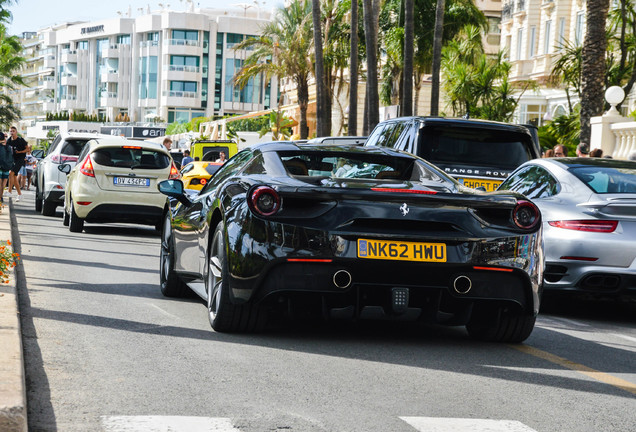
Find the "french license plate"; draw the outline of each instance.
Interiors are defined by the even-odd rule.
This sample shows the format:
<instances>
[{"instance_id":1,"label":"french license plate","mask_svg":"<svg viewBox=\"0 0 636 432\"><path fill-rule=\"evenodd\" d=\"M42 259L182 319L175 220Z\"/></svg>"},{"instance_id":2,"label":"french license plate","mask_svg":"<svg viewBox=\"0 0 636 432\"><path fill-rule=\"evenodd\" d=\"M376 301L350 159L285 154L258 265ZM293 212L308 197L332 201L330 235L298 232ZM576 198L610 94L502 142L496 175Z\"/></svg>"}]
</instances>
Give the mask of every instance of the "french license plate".
<instances>
[{"instance_id":1,"label":"french license plate","mask_svg":"<svg viewBox=\"0 0 636 432\"><path fill-rule=\"evenodd\" d=\"M114 177L114 185L121 186L134 186L149 187L150 183L150 179L146 178L132 177Z\"/></svg>"},{"instance_id":2,"label":"french license plate","mask_svg":"<svg viewBox=\"0 0 636 432\"><path fill-rule=\"evenodd\" d=\"M367 239L358 239L357 243L358 247L358 257L368 259L399 260L410 261L433 262L447 262L446 248L446 244L442 243L401 242L375 240Z\"/></svg>"},{"instance_id":3,"label":"french license plate","mask_svg":"<svg viewBox=\"0 0 636 432\"><path fill-rule=\"evenodd\" d=\"M490 192L496 190L499 185L504 181L500 180L489 180L466 178L458 178L457 181L467 187L472 188L484 187L486 191Z\"/></svg>"}]
</instances>

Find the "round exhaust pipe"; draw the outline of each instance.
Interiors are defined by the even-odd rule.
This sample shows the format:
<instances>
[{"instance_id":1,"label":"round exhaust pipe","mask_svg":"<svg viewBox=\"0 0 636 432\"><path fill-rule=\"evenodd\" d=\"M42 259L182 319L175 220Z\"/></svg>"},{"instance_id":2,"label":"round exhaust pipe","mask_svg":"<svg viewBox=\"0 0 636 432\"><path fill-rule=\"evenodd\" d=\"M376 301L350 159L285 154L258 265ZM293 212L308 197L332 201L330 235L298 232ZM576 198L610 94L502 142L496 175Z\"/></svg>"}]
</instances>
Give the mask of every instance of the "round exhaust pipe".
<instances>
[{"instance_id":1,"label":"round exhaust pipe","mask_svg":"<svg viewBox=\"0 0 636 432\"><path fill-rule=\"evenodd\" d=\"M469 292L472 287L472 282L470 278L464 275L461 275L456 278L455 279L453 283L453 287L456 292L460 294L465 294Z\"/></svg>"},{"instance_id":2,"label":"round exhaust pipe","mask_svg":"<svg viewBox=\"0 0 636 432\"><path fill-rule=\"evenodd\" d=\"M335 286L339 288L344 289L349 287L352 281L352 276L348 271L344 270L340 270L333 274L333 282Z\"/></svg>"}]
</instances>

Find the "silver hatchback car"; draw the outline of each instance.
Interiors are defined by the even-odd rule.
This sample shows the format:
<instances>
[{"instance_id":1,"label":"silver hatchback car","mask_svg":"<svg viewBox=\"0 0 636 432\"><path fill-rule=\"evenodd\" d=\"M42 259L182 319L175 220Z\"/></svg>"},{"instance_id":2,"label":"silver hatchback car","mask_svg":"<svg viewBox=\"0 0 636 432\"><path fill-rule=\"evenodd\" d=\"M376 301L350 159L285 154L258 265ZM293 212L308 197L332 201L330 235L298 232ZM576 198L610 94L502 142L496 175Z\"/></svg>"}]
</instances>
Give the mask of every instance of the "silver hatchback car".
<instances>
[{"instance_id":1,"label":"silver hatchback car","mask_svg":"<svg viewBox=\"0 0 636 432\"><path fill-rule=\"evenodd\" d=\"M523 194L532 200L541 210L543 221L546 268L544 274L544 290L574 291L617 296L625 294L636 295L636 162L596 158L548 158L529 161L522 165L508 177L498 190L512 190Z\"/></svg>"}]
</instances>

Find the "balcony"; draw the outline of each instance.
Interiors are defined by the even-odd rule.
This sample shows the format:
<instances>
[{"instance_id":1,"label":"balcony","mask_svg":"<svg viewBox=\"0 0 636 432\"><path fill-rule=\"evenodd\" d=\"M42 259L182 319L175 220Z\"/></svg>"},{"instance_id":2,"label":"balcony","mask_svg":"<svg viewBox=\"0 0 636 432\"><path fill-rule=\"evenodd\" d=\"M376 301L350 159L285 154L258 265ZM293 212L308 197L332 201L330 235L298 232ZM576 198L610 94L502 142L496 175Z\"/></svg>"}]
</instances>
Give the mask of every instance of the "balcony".
<instances>
[{"instance_id":1,"label":"balcony","mask_svg":"<svg viewBox=\"0 0 636 432\"><path fill-rule=\"evenodd\" d=\"M61 75L60 80L61 85L63 86L74 85L72 86L77 85L77 77L78 76L67 73Z\"/></svg>"},{"instance_id":2,"label":"balcony","mask_svg":"<svg viewBox=\"0 0 636 432\"><path fill-rule=\"evenodd\" d=\"M55 56L47 55L49 56L44 57L43 62L43 68L55 68L56 66L56 61Z\"/></svg>"},{"instance_id":3,"label":"balcony","mask_svg":"<svg viewBox=\"0 0 636 432\"><path fill-rule=\"evenodd\" d=\"M118 71L112 69L100 74L100 81L103 83L113 82L114 83L118 82L119 78Z\"/></svg>"},{"instance_id":4,"label":"balcony","mask_svg":"<svg viewBox=\"0 0 636 432\"><path fill-rule=\"evenodd\" d=\"M100 105L103 107L114 107L118 106L118 92L102 92L100 95Z\"/></svg>"},{"instance_id":5,"label":"balcony","mask_svg":"<svg viewBox=\"0 0 636 432\"><path fill-rule=\"evenodd\" d=\"M53 76L45 76L47 77L42 77L38 82L38 87L43 90L51 90L55 89L56 85L55 84L55 80Z\"/></svg>"},{"instance_id":6,"label":"balcony","mask_svg":"<svg viewBox=\"0 0 636 432\"><path fill-rule=\"evenodd\" d=\"M162 104L171 106L193 108L200 108L201 104L201 96L198 92L178 91L166 91L168 90L162 92Z\"/></svg>"},{"instance_id":7,"label":"balcony","mask_svg":"<svg viewBox=\"0 0 636 432\"><path fill-rule=\"evenodd\" d=\"M141 42L140 43L140 47L141 49L155 46L155 47L158 46L159 42L160 41L143 41Z\"/></svg>"},{"instance_id":8,"label":"balcony","mask_svg":"<svg viewBox=\"0 0 636 432\"><path fill-rule=\"evenodd\" d=\"M173 65L164 65L163 69L166 73L166 79L170 80L183 81L199 81L201 78L201 68L197 66Z\"/></svg>"},{"instance_id":9,"label":"balcony","mask_svg":"<svg viewBox=\"0 0 636 432\"><path fill-rule=\"evenodd\" d=\"M197 40L175 39L166 39L164 45L165 49L168 54L200 55L201 51L201 42Z\"/></svg>"},{"instance_id":10,"label":"balcony","mask_svg":"<svg viewBox=\"0 0 636 432\"><path fill-rule=\"evenodd\" d=\"M75 109L77 106L77 96L75 95L63 95L60 101L60 109L62 110Z\"/></svg>"},{"instance_id":11,"label":"balcony","mask_svg":"<svg viewBox=\"0 0 636 432\"><path fill-rule=\"evenodd\" d=\"M101 56L107 58L112 57L114 58L119 57L119 44L111 44L106 48L102 51Z\"/></svg>"},{"instance_id":12,"label":"balcony","mask_svg":"<svg viewBox=\"0 0 636 432\"><path fill-rule=\"evenodd\" d=\"M65 64L66 63L77 63L77 51L75 50L63 50L61 54L61 63Z\"/></svg>"}]
</instances>

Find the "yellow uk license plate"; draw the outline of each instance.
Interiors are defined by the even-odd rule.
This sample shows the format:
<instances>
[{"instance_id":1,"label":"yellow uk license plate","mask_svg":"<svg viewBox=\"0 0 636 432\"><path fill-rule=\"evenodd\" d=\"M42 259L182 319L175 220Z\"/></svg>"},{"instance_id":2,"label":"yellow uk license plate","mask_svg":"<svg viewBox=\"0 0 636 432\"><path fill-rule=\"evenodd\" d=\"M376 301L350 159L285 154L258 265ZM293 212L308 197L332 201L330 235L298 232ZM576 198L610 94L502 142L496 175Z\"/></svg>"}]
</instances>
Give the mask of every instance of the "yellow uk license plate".
<instances>
[{"instance_id":1,"label":"yellow uk license plate","mask_svg":"<svg viewBox=\"0 0 636 432\"><path fill-rule=\"evenodd\" d=\"M358 257L368 259L396 260L429 262L447 262L446 248L446 244L442 243L399 242L367 239L358 239L357 243L358 247Z\"/></svg>"},{"instance_id":2,"label":"yellow uk license plate","mask_svg":"<svg viewBox=\"0 0 636 432\"><path fill-rule=\"evenodd\" d=\"M482 179L462 178L457 178L458 182L462 184L467 187L472 188L484 187L486 191L490 192L496 190L498 186L502 183L502 180L486 180Z\"/></svg>"}]
</instances>

